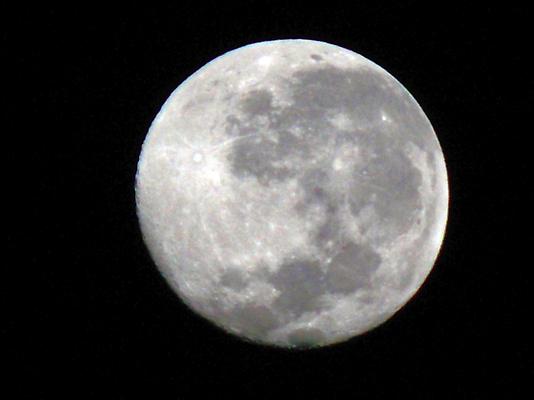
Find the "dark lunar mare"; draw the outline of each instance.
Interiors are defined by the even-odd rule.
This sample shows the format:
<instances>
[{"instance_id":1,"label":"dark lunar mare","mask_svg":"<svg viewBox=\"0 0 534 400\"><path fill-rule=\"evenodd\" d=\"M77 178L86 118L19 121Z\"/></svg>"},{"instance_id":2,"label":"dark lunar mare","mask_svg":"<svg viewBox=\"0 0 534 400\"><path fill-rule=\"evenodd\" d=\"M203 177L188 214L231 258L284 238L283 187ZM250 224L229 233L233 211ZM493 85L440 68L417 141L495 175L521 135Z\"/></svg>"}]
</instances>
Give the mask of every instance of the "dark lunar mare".
<instances>
[{"instance_id":1,"label":"dark lunar mare","mask_svg":"<svg viewBox=\"0 0 534 400\"><path fill-rule=\"evenodd\" d=\"M372 249L347 239L342 233L339 211L339 197L327 191L328 174L320 167L307 168L305 172L289 166L281 166L280 161L307 160L313 152L333 143L336 147L345 143L359 147L365 162L355 167L346 185L347 197L351 213L357 215L366 205L372 205L380 221L376 222L387 228L389 237L394 238L405 231L413 224L416 213L422 206L418 189L422 181L421 174L404 152L403 146L410 141L430 155L435 145L424 133L432 128L410 95L402 89L394 79L366 67L355 69L345 69L329 66L312 68L296 72L286 82L293 104L282 108L274 105L272 94L266 90L254 90L245 94L239 104L239 113L228 117L226 123L226 135L244 138L236 142L228 157L232 171L238 177L254 177L265 186L297 176L305 193L304 200L297 211L305 217L308 207L316 202L322 204L327 212L327 221L316 230L315 245L326 254L325 243L331 240L337 244L330 264L323 270L317 260L305 259L287 260L268 280L281 293L274 303L274 311L283 319L297 318L308 311L316 311L324 307L320 297L327 293L349 294L371 285L371 279L381 262L381 257ZM236 315L246 320L252 317L261 329L272 329L279 322L273 314L250 306L237 310ZM297 344L321 339L323 333L303 330L294 333L290 340ZM341 113L348 119L351 130L341 130L331 122L333 117ZM221 282L227 282L229 287L243 285L238 276L226 276ZM303 133L300 137L290 131L298 126ZM392 122L387 124L382 121L383 112Z\"/></svg>"},{"instance_id":2,"label":"dark lunar mare","mask_svg":"<svg viewBox=\"0 0 534 400\"><path fill-rule=\"evenodd\" d=\"M321 188L321 181L311 185L304 182L303 171L281 164L280 161L307 160L315 149L325 148L333 140L336 146L346 142L359 147L366 159L363 167L359 166L353 171L352 181L346 183L351 211L355 215L366 205L372 203L378 215L390 228L392 237L404 232L413 222L415 213L421 206L418 189L421 183L421 175L405 154L402 146L408 140L425 150L432 146L421 132L429 129L429 123L417 109L416 103L393 79L366 67L352 70L329 66L312 68L296 72L286 81L292 98L292 104L282 108L274 106L272 94L266 90L253 90L247 93L239 103L240 117L232 115L227 118L226 133L230 136L244 137L238 141L228 156L232 171L237 177L252 176L265 185L297 176L301 177L303 186L309 191L307 198L314 197ZM347 132L337 128L330 122L332 117L340 113L347 116L353 129ZM304 133L301 137L294 135L290 130L298 126ZM394 123L382 123L382 113L386 114Z\"/></svg>"},{"instance_id":3,"label":"dark lunar mare","mask_svg":"<svg viewBox=\"0 0 534 400\"><path fill-rule=\"evenodd\" d=\"M371 285L370 279L380 264L381 260L380 256L371 249L353 242L349 242L341 247L339 251L324 269L318 260L302 258L291 259L283 263L277 271L267 276L268 280L280 293L274 302L272 311L266 307L252 303L237 306L228 313L234 320L236 326L246 328L254 325L254 332L246 332L253 336L260 336L280 325L298 317L307 312L320 310L325 308L322 296L328 293L345 295ZM247 280L235 270L230 269L221 277L220 284L235 290L243 290L248 284ZM319 333L301 332L301 337L296 333L295 341L304 341L308 334L315 338ZM218 309L217 304L212 305Z\"/></svg>"},{"instance_id":4,"label":"dark lunar mare","mask_svg":"<svg viewBox=\"0 0 534 400\"><path fill-rule=\"evenodd\" d=\"M347 242L341 247L330 263L323 268L317 260L307 259L298 259L285 262L280 267L270 278L270 283L281 293L274 303L275 309L282 313L297 317L308 311L315 311L324 307L321 301L321 296L327 293L338 294L348 294L354 292L363 287L370 287L371 283L370 279L381 263L381 257L371 249L353 242Z\"/></svg>"}]
</instances>

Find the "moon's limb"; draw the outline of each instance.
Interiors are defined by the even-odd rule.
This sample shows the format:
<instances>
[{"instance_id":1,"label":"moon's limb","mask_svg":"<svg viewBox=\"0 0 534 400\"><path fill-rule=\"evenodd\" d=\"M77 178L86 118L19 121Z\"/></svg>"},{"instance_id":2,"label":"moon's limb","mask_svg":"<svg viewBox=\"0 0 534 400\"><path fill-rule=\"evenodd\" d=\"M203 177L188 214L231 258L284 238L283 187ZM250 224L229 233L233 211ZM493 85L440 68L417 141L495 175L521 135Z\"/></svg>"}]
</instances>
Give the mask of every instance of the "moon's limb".
<instances>
[{"instance_id":1,"label":"moon's limb","mask_svg":"<svg viewBox=\"0 0 534 400\"><path fill-rule=\"evenodd\" d=\"M399 82L377 65L351 51L327 43L304 40L286 40L260 43L234 50L210 62L192 76L171 95L152 124L139 161L136 185L138 214L145 241L159 269L188 306L226 330L257 341L284 346L331 344L364 332L382 323L406 303L422 284L433 265L443 239L447 215L448 192L446 171L443 155L432 126L415 100Z\"/></svg>"}]
</instances>

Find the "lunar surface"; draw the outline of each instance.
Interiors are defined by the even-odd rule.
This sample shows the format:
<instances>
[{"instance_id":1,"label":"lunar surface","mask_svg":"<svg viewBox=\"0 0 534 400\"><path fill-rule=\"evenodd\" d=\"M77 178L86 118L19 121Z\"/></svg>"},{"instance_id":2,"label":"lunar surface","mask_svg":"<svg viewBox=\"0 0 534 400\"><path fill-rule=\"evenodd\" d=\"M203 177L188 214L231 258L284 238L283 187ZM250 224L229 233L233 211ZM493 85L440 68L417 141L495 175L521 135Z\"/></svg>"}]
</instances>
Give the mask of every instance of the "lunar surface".
<instances>
[{"instance_id":1,"label":"lunar surface","mask_svg":"<svg viewBox=\"0 0 534 400\"><path fill-rule=\"evenodd\" d=\"M379 66L352 51L322 42L303 40L281 40L253 44L229 52L202 67L172 93L153 122L142 148L136 179L137 210L143 237L158 268L181 299L193 310L226 331L255 342L287 347L322 346L342 341L372 329L387 320L413 296L431 271L443 239L448 210L448 185L444 158L433 128L417 102L399 82Z\"/></svg>"}]
</instances>

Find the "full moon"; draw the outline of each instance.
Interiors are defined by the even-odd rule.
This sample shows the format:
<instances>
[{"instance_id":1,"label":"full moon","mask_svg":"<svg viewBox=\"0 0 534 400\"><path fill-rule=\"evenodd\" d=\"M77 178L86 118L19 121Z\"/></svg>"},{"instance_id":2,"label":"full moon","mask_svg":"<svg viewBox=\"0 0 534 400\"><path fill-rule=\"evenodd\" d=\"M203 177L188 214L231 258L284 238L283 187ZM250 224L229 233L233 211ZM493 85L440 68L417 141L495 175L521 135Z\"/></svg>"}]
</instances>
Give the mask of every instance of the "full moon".
<instances>
[{"instance_id":1,"label":"full moon","mask_svg":"<svg viewBox=\"0 0 534 400\"><path fill-rule=\"evenodd\" d=\"M447 172L442 150L430 122L411 94L388 72L357 53L329 43L307 40L278 40L253 44L230 51L200 68L170 95L151 125L141 151L136 178L137 212L144 240L157 267L176 293L190 308L225 331L257 343L286 347L309 347L330 345L370 330L393 316L419 289L434 264L444 236L448 206Z\"/></svg>"}]
</instances>

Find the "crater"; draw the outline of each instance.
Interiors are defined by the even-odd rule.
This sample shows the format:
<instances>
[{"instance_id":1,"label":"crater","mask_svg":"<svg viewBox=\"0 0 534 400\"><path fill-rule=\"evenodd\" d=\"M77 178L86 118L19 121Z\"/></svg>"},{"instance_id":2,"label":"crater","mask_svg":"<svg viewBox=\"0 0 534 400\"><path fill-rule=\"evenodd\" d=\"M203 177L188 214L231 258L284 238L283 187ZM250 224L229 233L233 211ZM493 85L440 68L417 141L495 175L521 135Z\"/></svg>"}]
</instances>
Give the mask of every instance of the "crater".
<instances>
[{"instance_id":1,"label":"crater","mask_svg":"<svg viewBox=\"0 0 534 400\"><path fill-rule=\"evenodd\" d=\"M311 54L310 57L311 58L315 61L322 61L323 59L324 58L317 54Z\"/></svg>"}]
</instances>

